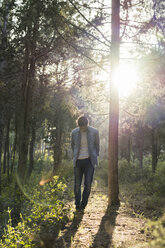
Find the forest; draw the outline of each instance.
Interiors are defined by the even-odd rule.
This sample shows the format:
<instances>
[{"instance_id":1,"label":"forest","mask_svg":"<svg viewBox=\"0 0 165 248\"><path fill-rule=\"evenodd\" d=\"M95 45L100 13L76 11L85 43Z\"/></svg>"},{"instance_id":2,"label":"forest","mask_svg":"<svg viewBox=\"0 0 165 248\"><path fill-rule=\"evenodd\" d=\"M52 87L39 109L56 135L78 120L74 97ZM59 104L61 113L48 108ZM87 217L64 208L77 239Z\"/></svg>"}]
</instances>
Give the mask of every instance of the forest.
<instances>
[{"instance_id":1,"label":"forest","mask_svg":"<svg viewBox=\"0 0 165 248\"><path fill-rule=\"evenodd\" d=\"M5 248L79 248L160 248L165 247L165 2L161 0L62 0L0 0L0 247ZM74 204L74 172L71 145L71 131L77 127L77 118L82 115L87 117L90 125L99 130L100 144L99 164L95 170L89 202L84 212L76 212Z\"/></svg>"}]
</instances>

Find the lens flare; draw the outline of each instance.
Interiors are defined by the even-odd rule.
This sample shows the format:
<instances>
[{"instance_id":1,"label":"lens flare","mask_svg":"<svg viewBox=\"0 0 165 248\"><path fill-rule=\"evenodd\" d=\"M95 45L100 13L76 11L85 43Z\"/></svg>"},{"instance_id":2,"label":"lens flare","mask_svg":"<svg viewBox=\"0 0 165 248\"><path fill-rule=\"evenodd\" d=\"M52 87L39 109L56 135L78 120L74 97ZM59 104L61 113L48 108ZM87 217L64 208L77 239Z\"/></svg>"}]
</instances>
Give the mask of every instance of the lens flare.
<instances>
[{"instance_id":1,"label":"lens flare","mask_svg":"<svg viewBox=\"0 0 165 248\"><path fill-rule=\"evenodd\" d=\"M49 170L44 170L37 173L35 171L31 176L23 185L17 173L17 185L18 183L20 189L27 199L33 203L34 203L41 206L55 206L57 203L59 199L63 198L63 194L66 186L63 181L59 176L52 176L52 170L47 169Z\"/></svg>"},{"instance_id":2,"label":"lens flare","mask_svg":"<svg viewBox=\"0 0 165 248\"><path fill-rule=\"evenodd\" d=\"M137 71L133 65L123 64L125 65L120 65L116 70L114 74L113 80L116 87L117 87L120 97L124 97L130 95L132 91L136 88L136 85L138 80L138 76Z\"/></svg>"}]
</instances>

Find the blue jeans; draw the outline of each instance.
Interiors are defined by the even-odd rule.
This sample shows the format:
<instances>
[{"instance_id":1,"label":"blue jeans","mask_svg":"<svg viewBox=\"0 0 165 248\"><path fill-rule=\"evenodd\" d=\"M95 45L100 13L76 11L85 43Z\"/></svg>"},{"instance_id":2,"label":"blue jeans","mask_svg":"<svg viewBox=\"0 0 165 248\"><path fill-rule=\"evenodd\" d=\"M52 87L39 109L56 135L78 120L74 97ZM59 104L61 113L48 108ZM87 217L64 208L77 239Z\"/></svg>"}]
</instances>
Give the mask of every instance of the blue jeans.
<instances>
[{"instance_id":1,"label":"blue jeans","mask_svg":"<svg viewBox=\"0 0 165 248\"><path fill-rule=\"evenodd\" d=\"M87 205L89 196L90 195L92 180L93 182L94 167L93 167L89 158L85 159L79 160L76 161L76 166L74 169L75 181L74 185L75 201L75 205L84 207ZM81 185L83 176L84 174L84 188L81 202Z\"/></svg>"}]
</instances>

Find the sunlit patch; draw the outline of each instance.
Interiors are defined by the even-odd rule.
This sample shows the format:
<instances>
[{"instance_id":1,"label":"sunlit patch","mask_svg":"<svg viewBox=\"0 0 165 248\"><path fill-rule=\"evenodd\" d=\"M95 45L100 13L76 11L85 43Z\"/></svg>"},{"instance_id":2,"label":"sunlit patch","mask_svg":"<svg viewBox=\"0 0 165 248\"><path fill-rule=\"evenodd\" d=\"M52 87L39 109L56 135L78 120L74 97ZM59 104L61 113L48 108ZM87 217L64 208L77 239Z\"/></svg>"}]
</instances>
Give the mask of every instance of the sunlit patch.
<instances>
[{"instance_id":1,"label":"sunlit patch","mask_svg":"<svg viewBox=\"0 0 165 248\"><path fill-rule=\"evenodd\" d=\"M113 77L114 83L118 90L120 96L122 97L130 95L132 91L136 88L136 86L138 79L138 75L136 70L134 66L130 64L122 64L124 65L120 65L116 70Z\"/></svg>"}]
</instances>

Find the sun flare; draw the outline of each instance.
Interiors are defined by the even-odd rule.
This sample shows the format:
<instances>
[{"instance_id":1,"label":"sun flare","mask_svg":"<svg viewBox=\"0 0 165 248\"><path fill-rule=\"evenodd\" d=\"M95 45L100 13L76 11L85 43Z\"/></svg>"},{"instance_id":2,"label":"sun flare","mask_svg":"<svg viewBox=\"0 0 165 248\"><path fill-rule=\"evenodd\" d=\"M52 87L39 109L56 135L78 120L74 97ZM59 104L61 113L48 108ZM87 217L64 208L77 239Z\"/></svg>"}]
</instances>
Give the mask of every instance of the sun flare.
<instances>
[{"instance_id":1,"label":"sun flare","mask_svg":"<svg viewBox=\"0 0 165 248\"><path fill-rule=\"evenodd\" d=\"M120 97L124 97L130 95L132 91L136 88L136 84L137 84L138 77L136 69L133 65L126 64L124 65L120 65L117 69L114 75L114 82L116 87L117 87L119 94Z\"/></svg>"}]
</instances>

